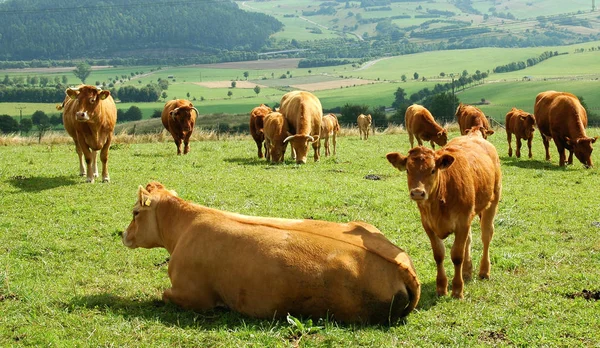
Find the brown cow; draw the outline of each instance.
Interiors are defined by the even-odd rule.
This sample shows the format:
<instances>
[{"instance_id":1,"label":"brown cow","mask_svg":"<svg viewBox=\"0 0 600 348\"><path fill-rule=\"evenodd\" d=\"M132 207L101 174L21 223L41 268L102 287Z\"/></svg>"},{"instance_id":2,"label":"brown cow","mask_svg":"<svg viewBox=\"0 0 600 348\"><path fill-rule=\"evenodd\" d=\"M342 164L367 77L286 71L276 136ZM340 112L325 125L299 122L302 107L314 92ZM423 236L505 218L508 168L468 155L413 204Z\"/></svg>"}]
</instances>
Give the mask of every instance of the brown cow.
<instances>
[{"instance_id":1,"label":"brown cow","mask_svg":"<svg viewBox=\"0 0 600 348\"><path fill-rule=\"evenodd\" d=\"M533 134L535 130L535 125L536 121L534 115L513 107L506 115L505 123L508 145L508 156L512 157L513 150L511 145L512 139L512 134L514 134L516 139L516 157L520 158L521 154L520 149L522 144L521 139L527 140L528 149L529 151L528 156L532 159L532 144Z\"/></svg>"},{"instance_id":2,"label":"brown cow","mask_svg":"<svg viewBox=\"0 0 600 348\"><path fill-rule=\"evenodd\" d=\"M258 150L258 157L263 159L263 154L262 150L264 138L263 130L264 124L264 117L272 111L270 107L262 103L261 105L252 109L250 116L250 132L253 138L256 143ZM267 148L266 143L264 146L266 154Z\"/></svg>"},{"instance_id":3,"label":"brown cow","mask_svg":"<svg viewBox=\"0 0 600 348\"><path fill-rule=\"evenodd\" d=\"M287 122L284 116L278 112L272 112L264 117L264 130L265 154L266 160L274 163L283 162L287 144L283 140L289 135Z\"/></svg>"},{"instance_id":4,"label":"brown cow","mask_svg":"<svg viewBox=\"0 0 600 348\"><path fill-rule=\"evenodd\" d=\"M459 126L461 134L465 135L474 127L484 127L483 137L485 138L489 135L495 134L491 128L488 120L484 113L478 108L473 106L460 103L456 111L455 115L458 121Z\"/></svg>"},{"instance_id":5,"label":"brown cow","mask_svg":"<svg viewBox=\"0 0 600 348\"><path fill-rule=\"evenodd\" d=\"M165 128L169 131L173 138L177 148L177 155L181 155L181 145L183 141L184 147L183 155L190 152L189 141L194 129L196 119L199 115L198 111L189 100L181 99L167 101L161 115L162 122Z\"/></svg>"},{"instance_id":6,"label":"brown cow","mask_svg":"<svg viewBox=\"0 0 600 348\"><path fill-rule=\"evenodd\" d=\"M321 125L320 140L324 139L325 157L331 155L329 140L330 136L332 138L333 146L333 154L336 155L336 140L337 134L340 130L339 122L335 114L329 113L323 117ZM319 142L319 153L320 151L320 141Z\"/></svg>"},{"instance_id":7,"label":"brown cow","mask_svg":"<svg viewBox=\"0 0 600 348\"><path fill-rule=\"evenodd\" d=\"M501 179L500 162L495 147L480 136L462 136L453 139L444 147L435 151L422 146L411 149L406 157L396 152L387 154L388 162L401 171L406 171L410 198L416 202L420 212L422 224L430 240L437 268L436 286L438 295L446 295L448 282L443 265L445 250L443 240L453 232L455 236L451 252L451 258L455 269L452 284L452 297L463 298L464 279L469 280L472 274L471 247L471 224L475 215L479 215L482 234L483 250L479 273L479 278L486 279L490 276L489 246L494 232L493 223L501 193Z\"/></svg>"},{"instance_id":8,"label":"brown cow","mask_svg":"<svg viewBox=\"0 0 600 348\"><path fill-rule=\"evenodd\" d=\"M202 311L223 306L252 317L263 318L284 317L288 314L317 318L329 317L344 322L389 323L407 315L415 308L420 296L420 285L411 260L405 252L393 244L375 227L362 222L338 223L315 220L298 220L249 216L213 209L185 201L159 183L154 182L138 189L138 200L133 209L133 220L121 237L123 244L130 248L145 248L164 247L170 255L168 273L172 287L163 292L163 301L174 303L184 308Z\"/></svg>"},{"instance_id":9,"label":"brown cow","mask_svg":"<svg viewBox=\"0 0 600 348\"><path fill-rule=\"evenodd\" d=\"M367 115L361 114L357 117L357 122L359 130L359 135L360 139L362 139L367 140L369 135L369 130L371 129L372 123L372 118L370 114Z\"/></svg>"},{"instance_id":10,"label":"brown cow","mask_svg":"<svg viewBox=\"0 0 600 348\"><path fill-rule=\"evenodd\" d=\"M66 98L61 105L56 108L63 111L63 122L65 129L75 142L77 152L79 159L81 176L87 175L87 182L93 183L98 174L97 165L97 151L100 151L100 158L102 162L102 179L104 183L110 181L108 170L108 153L114 132L117 116L117 111L115 103L109 91L90 85L80 85L79 87L66 89ZM86 164L84 168L83 159L84 155Z\"/></svg>"},{"instance_id":11,"label":"brown cow","mask_svg":"<svg viewBox=\"0 0 600 348\"><path fill-rule=\"evenodd\" d=\"M414 138L416 137L419 146L423 146L423 141L429 141L433 149L435 149L434 142L443 147L448 142L448 132L436 122L429 110L422 106L417 104L413 104L407 108L405 115L405 123L408 134L411 147L414 147Z\"/></svg>"},{"instance_id":12,"label":"brown cow","mask_svg":"<svg viewBox=\"0 0 600 348\"><path fill-rule=\"evenodd\" d=\"M564 167L566 158L565 153L565 149L569 150L569 156L566 164L572 164L573 152L586 169L593 166L591 155L593 149L592 145L599 137L587 137L585 129L587 126L587 113L575 95L565 92L548 91L537 94L534 111L538 128L540 131L546 152L546 160L550 160L549 147L549 140L553 139L556 145L559 155L559 165Z\"/></svg>"},{"instance_id":13,"label":"brown cow","mask_svg":"<svg viewBox=\"0 0 600 348\"><path fill-rule=\"evenodd\" d=\"M288 122L291 135L283 141L291 143L292 156L296 161L296 163L306 163L309 142L311 143L314 151L314 158L315 162L319 160L319 153L318 149L322 117L323 115L321 103L319 99L310 92L302 91L293 91L287 93L282 97L279 110L284 116Z\"/></svg>"}]
</instances>

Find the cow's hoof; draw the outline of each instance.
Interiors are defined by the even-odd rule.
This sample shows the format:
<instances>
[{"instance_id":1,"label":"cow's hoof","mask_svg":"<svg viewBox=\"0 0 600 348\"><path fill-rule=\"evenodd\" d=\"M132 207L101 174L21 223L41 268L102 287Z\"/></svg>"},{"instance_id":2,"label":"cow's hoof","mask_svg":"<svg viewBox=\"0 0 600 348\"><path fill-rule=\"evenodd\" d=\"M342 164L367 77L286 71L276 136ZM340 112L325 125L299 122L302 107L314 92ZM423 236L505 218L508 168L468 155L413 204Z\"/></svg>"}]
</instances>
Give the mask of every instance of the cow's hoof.
<instances>
[{"instance_id":1,"label":"cow's hoof","mask_svg":"<svg viewBox=\"0 0 600 348\"><path fill-rule=\"evenodd\" d=\"M109 177L103 178L102 182L103 181L105 183L110 183L110 178Z\"/></svg>"},{"instance_id":2,"label":"cow's hoof","mask_svg":"<svg viewBox=\"0 0 600 348\"><path fill-rule=\"evenodd\" d=\"M453 298L460 299L460 300L464 299L464 296L462 292L458 293L460 292L453 292L452 295Z\"/></svg>"},{"instance_id":3,"label":"cow's hoof","mask_svg":"<svg viewBox=\"0 0 600 348\"><path fill-rule=\"evenodd\" d=\"M86 181L88 183L94 183L94 179L92 178L87 178Z\"/></svg>"}]
</instances>

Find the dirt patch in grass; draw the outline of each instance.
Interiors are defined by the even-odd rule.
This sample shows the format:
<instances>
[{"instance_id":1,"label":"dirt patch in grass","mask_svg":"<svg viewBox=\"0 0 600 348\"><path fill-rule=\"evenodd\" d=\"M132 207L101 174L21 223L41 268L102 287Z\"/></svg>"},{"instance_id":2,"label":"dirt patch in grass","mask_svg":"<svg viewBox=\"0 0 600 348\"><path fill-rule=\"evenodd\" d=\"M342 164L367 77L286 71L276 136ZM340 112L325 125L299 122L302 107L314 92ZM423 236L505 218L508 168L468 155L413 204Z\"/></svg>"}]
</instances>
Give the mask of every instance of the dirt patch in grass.
<instances>
[{"instance_id":1,"label":"dirt patch in grass","mask_svg":"<svg viewBox=\"0 0 600 348\"><path fill-rule=\"evenodd\" d=\"M600 290L596 291L592 291L584 289L580 292L571 293L566 295L568 299L569 298L572 299L579 297L581 297L587 300L600 300Z\"/></svg>"},{"instance_id":2,"label":"dirt patch in grass","mask_svg":"<svg viewBox=\"0 0 600 348\"><path fill-rule=\"evenodd\" d=\"M332 89L354 86L369 84L378 83L372 80L356 79L344 79L340 80L337 80L321 82L317 83L303 84L290 85L291 88L300 89L308 91L314 91Z\"/></svg>"},{"instance_id":3,"label":"dirt patch in grass","mask_svg":"<svg viewBox=\"0 0 600 348\"><path fill-rule=\"evenodd\" d=\"M493 343L498 343L506 341L508 341L508 337L507 337L505 329L502 329L498 331L486 331L482 332L479 336L479 340L484 342Z\"/></svg>"},{"instance_id":4,"label":"dirt patch in grass","mask_svg":"<svg viewBox=\"0 0 600 348\"><path fill-rule=\"evenodd\" d=\"M227 88L231 87L231 81L210 81L208 82L194 82L193 84L209 88ZM267 86L262 85L254 83L247 81L236 81L236 88L248 89L252 89L257 85L262 88L266 88Z\"/></svg>"}]
</instances>

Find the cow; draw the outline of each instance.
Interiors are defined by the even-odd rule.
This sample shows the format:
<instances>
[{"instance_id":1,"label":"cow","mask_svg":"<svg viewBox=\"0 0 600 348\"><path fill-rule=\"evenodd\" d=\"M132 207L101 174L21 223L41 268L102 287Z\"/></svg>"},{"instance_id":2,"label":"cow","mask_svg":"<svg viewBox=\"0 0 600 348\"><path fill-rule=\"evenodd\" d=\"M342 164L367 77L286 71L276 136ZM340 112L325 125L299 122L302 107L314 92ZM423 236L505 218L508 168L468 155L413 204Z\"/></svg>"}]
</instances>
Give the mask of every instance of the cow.
<instances>
[{"instance_id":1,"label":"cow","mask_svg":"<svg viewBox=\"0 0 600 348\"><path fill-rule=\"evenodd\" d=\"M264 131L265 153L266 160L274 163L283 162L287 144L283 141L289 134L287 121L281 113L277 112L272 112L264 117Z\"/></svg>"},{"instance_id":2,"label":"cow","mask_svg":"<svg viewBox=\"0 0 600 348\"><path fill-rule=\"evenodd\" d=\"M100 151L100 157L102 164L102 182L110 182L108 167L108 154L114 132L117 116L117 109L114 101L109 91L90 85L79 85L81 86L66 89L66 96L63 103L56 108L63 111L63 123L66 131L74 140L79 160L81 176L87 176L87 182L92 183L98 175L97 162L97 151ZM84 166L84 156L86 165Z\"/></svg>"},{"instance_id":3,"label":"cow","mask_svg":"<svg viewBox=\"0 0 600 348\"><path fill-rule=\"evenodd\" d=\"M359 130L359 135L360 139L362 139L367 140L369 135L369 130L371 129L372 123L372 118L370 114L367 115L361 114L357 117L357 122Z\"/></svg>"},{"instance_id":4,"label":"cow","mask_svg":"<svg viewBox=\"0 0 600 348\"><path fill-rule=\"evenodd\" d=\"M448 282L443 265L445 252L443 239L454 233L454 241L451 251L451 259L454 265L454 277L452 283L452 297L463 299L464 280L469 280L472 275L471 244L471 224L475 215L479 215L481 228L483 249L478 278L489 279L490 271L489 246L494 233L493 221L495 217L501 193L501 174L499 157L494 146L482 137L465 135L452 139L446 146L436 151L422 146L412 148L406 156L394 151L386 155L388 161L400 171L406 171L410 198L415 201L420 212L422 225L430 241L437 266L436 291L439 296L446 295Z\"/></svg>"},{"instance_id":5,"label":"cow","mask_svg":"<svg viewBox=\"0 0 600 348\"><path fill-rule=\"evenodd\" d=\"M553 138L559 154L559 166L564 166L566 161L566 164L572 164L573 157L573 153L587 169L593 166L591 155L593 149L592 145L599 137L587 137L585 129L588 123L586 110L575 95L567 92L546 91L538 94L535 101L534 112L538 128L541 134L546 153L546 160L550 161L549 144L549 140ZM569 156L567 161L565 154L565 149L569 150Z\"/></svg>"},{"instance_id":6,"label":"cow","mask_svg":"<svg viewBox=\"0 0 600 348\"><path fill-rule=\"evenodd\" d=\"M483 112L478 108L473 106L460 103L456 110L455 116L456 116L459 126L460 131L462 135L466 135L471 128L476 127L484 127L483 137L487 140L487 136L494 134L494 130L491 129L489 122L487 118Z\"/></svg>"},{"instance_id":7,"label":"cow","mask_svg":"<svg viewBox=\"0 0 600 348\"><path fill-rule=\"evenodd\" d=\"M448 132L436 122L433 116L427 108L417 104L413 104L406 109L405 116L405 123L409 138L411 148L414 147L414 138L416 138L419 146L423 146L423 141L429 141L433 149L435 149L434 143L436 143L440 146L444 146L448 140Z\"/></svg>"},{"instance_id":8,"label":"cow","mask_svg":"<svg viewBox=\"0 0 600 348\"><path fill-rule=\"evenodd\" d=\"M164 248L169 252L168 272L172 287L163 291L162 300L187 309L202 311L222 306L251 317L268 319L284 317L288 315L318 318L332 318L341 322L356 323L390 323L409 314L417 305L420 295L420 284L409 256L401 249L393 244L374 226L361 222L339 223L316 220L302 220L249 216L214 209L185 201L158 182L151 182L144 188L139 185L137 201L133 209L133 219L122 235L122 243L129 248Z\"/></svg>"},{"instance_id":9,"label":"cow","mask_svg":"<svg viewBox=\"0 0 600 348\"><path fill-rule=\"evenodd\" d=\"M533 134L535 130L535 126L536 120L534 115L514 107L506 114L505 123L508 145L508 156L511 157L513 152L512 145L512 134L514 134L516 139L516 157L520 158L521 154L520 149L522 144L521 139L527 140L528 151L528 157L532 159L532 144Z\"/></svg>"},{"instance_id":10,"label":"cow","mask_svg":"<svg viewBox=\"0 0 600 348\"><path fill-rule=\"evenodd\" d=\"M286 93L282 98L279 111L284 115L288 123L291 135L284 139L284 142L291 142L292 157L298 164L302 164L306 163L309 143L311 143L314 151L314 162L318 161L320 156L318 149L321 125L323 115L321 101L313 94L306 91L294 91Z\"/></svg>"},{"instance_id":11,"label":"cow","mask_svg":"<svg viewBox=\"0 0 600 348\"><path fill-rule=\"evenodd\" d=\"M250 132L257 146L258 152L258 157L263 159L263 154L262 150L264 138L263 130L264 124L264 117L272 111L270 107L264 104L260 104L262 105L253 108L250 114ZM266 154L267 148L266 143L264 146Z\"/></svg>"},{"instance_id":12,"label":"cow","mask_svg":"<svg viewBox=\"0 0 600 348\"><path fill-rule=\"evenodd\" d=\"M321 125L320 139L324 139L325 156L330 156L331 154L329 139L331 136L333 145L333 155L336 155L336 140L337 134L340 130L339 122L335 114L329 113L323 117ZM319 153L320 151L320 140L319 142Z\"/></svg>"},{"instance_id":13,"label":"cow","mask_svg":"<svg viewBox=\"0 0 600 348\"><path fill-rule=\"evenodd\" d=\"M189 141L194 129L196 119L199 115L198 111L189 100L183 99L177 99L166 102L161 115L162 125L169 131L173 138L177 149L177 156L182 154L181 147L182 141L184 145L183 155L187 154L190 150Z\"/></svg>"}]
</instances>

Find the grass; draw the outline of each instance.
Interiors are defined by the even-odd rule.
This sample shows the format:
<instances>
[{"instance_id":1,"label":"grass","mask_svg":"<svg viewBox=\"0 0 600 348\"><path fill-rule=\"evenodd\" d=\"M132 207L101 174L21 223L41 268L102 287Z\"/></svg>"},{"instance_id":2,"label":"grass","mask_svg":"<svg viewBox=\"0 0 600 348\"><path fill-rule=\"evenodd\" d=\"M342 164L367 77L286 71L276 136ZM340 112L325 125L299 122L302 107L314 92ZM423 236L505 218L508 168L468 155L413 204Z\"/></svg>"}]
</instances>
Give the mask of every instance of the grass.
<instances>
[{"instance_id":1,"label":"grass","mask_svg":"<svg viewBox=\"0 0 600 348\"><path fill-rule=\"evenodd\" d=\"M345 130L338 142L338 155L299 167L287 160L284 165L269 165L256 157L256 147L248 135L216 139L213 134L197 134L189 155L177 157L169 136L144 138L119 135L110 152L111 184L87 184L77 174L77 159L70 139L58 136L37 145L35 140L17 139L0 143L0 207L0 314L0 346L26 345L41 346L306 346L474 346L479 345L600 346L599 302L578 296L585 290L600 292L600 238L597 194L594 188L600 186L600 173L597 167L587 170L579 163L559 169L554 146L550 164L543 160L543 147L537 133L534 140L534 159L508 158L505 134L500 128L489 140L497 147L503 167L503 196L495 222L496 232L491 245L492 280L467 282L464 301L435 297L435 267L429 242L421 226L417 207L407 198L406 175L389 166L384 156L388 151L408 151L408 138L404 132L379 133L361 142L356 130ZM373 224L411 256L423 286L420 304L405 322L390 326L342 326L332 321L301 318L293 324L285 320L256 320L223 310L195 313L160 303L161 292L169 286L164 249L129 250L122 245L118 233L128 225L138 186L152 180L159 180L182 197L207 206L251 215L321 219L340 222L360 220ZM473 255L476 268L481 254L478 221L473 225ZM592 156L596 166L600 165L600 151L597 147ZM600 135L599 128L588 129L588 135ZM381 180L365 180L368 174L377 175ZM451 263L447 257L445 266L452 277ZM451 137L458 135L453 127Z\"/></svg>"}]
</instances>

